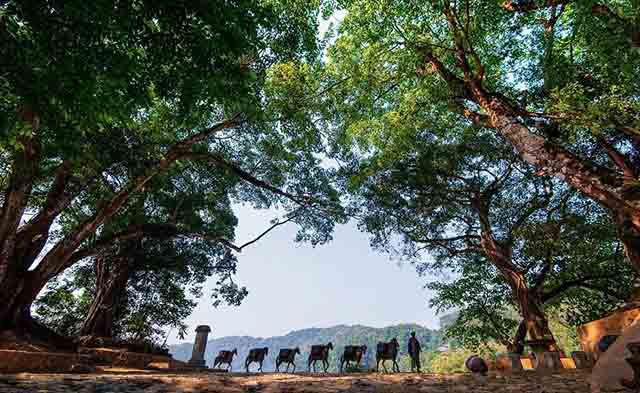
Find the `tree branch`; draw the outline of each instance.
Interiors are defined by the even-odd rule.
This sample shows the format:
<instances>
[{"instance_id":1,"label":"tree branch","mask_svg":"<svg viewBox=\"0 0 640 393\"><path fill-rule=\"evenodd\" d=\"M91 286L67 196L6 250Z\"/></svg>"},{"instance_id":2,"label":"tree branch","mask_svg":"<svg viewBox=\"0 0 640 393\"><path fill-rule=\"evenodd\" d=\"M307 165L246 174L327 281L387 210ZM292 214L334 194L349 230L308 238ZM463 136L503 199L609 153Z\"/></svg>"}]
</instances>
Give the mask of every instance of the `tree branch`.
<instances>
[{"instance_id":1,"label":"tree branch","mask_svg":"<svg viewBox=\"0 0 640 393\"><path fill-rule=\"evenodd\" d=\"M220 167L224 168L230 171L241 179L257 187L273 192L273 193L284 197L302 206L308 206L312 202L308 196L297 196L275 187L270 184L255 177L234 164L226 160L221 155L206 153L187 153L182 156L182 158L190 160L195 160L208 162Z\"/></svg>"},{"instance_id":2,"label":"tree branch","mask_svg":"<svg viewBox=\"0 0 640 393\"><path fill-rule=\"evenodd\" d=\"M594 3L591 9L592 14L602 18L611 25L615 25L622 26L625 34L627 35L627 40L632 48L640 48L640 28L629 21L623 18L612 10L606 4L600 3ZM513 12L529 12L551 7L575 3L575 0L547 0L540 4L534 0L529 0L525 1L519 0L507 0L502 5L503 9Z\"/></svg>"},{"instance_id":3,"label":"tree branch","mask_svg":"<svg viewBox=\"0 0 640 393\"><path fill-rule=\"evenodd\" d=\"M170 238L174 237L178 234L178 230L175 224L171 223L165 224L154 224L132 225L127 228L108 237L102 238L97 241L92 245L76 251L72 255L69 259L65 268L72 266L75 263L85 258L93 256L106 249L113 246L118 242L144 237L163 238Z\"/></svg>"},{"instance_id":4,"label":"tree branch","mask_svg":"<svg viewBox=\"0 0 640 393\"><path fill-rule=\"evenodd\" d=\"M22 135L17 137L17 141L21 147L15 152L15 154L11 169L11 173L4 197L2 207L0 207L0 283L10 270L17 266L9 266L14 263L13 256L16 244L17 231L26 208L32 189L34 180L38 172L41 158L41 148L37 134L40 124L40 117L28 108L23 108L19 115L22 121L30 123L31 127L31 135Z\"/></svg>"},{"instance_id":5,"label":"tree branch","mask_svg":"<svg viewBox=\"0 0 640 393\"><path fill-rule=\"evenodd\" d=\"M590 275L567 281L560 284L556 287L541 295L541 300L543 304L549 301L563 293L572 288L588 285L594 286L587 283L592 280L603 279L615 279L620 276L617 274L612 274L607 276L592 276Z\"/></svg>"},{"instance_id":6,"label":"tree branch","mask_svg":"<svg viewBox=\"0 0 640 393\"><path fill-rule=\"evenodd\" d=\"M299 216L299 213L291 216L285 220L276 222L269 227L252 240L248 241L241 245L237 246L228 240L223 238L215 237L216 238L211 238L207 236L198 236L206 240L218 241L237 252L242 252L243 249L257 242L273 230L278 227L290 222Z\"/></svg>"},{"instance_id":7,"label":"tree branch","mask_svg":"<svg viewBox=\"0 0 640 393\"><path fill-rule=\"evenodd\" d=\"M117 193L100 209L95 214L78 225L75 230L56 243L53 247L44 257L33 273L37 279L33 282L31 295L33 299L50 278L58 274L69 266L69 259L77 249L79 245L101 225L118 212L133 195L143 189L150 180L167 169L176 161L186 154L191 146L223 130L236 127L242 124L239 113L232 117L205 129L188 138L173 145L167 152L164 157L148 170L146 174L133 178L122 190Z\"/></svg>"},{"instance_id":8,"label":"tree branch","mask_svg":"<svg viewBox=\"0 0 640 393\"><path fill-rule=\"evenodd\" d=\"M50 188L43 208L27 223L18 230L16 244L16 252L15 256L16 260L20 260L26 269L31 266L48 241L50 228L54 221L63 210L69 206L74 199L91 181L91 177L86 177L82 179L78 180L73 177L72 172L71 161L65 160L57 167L55 178ZM69 186L73 184L73 189Z\"/></svg>"},{"instance_id":9,"label":"tree branch","mask_svg":"<svg viewBox=\"0 0 640 393\"><path fill-rule=\"evenodd\" d=\"M502 3L502 8L508 11L515 12L527 12L560 5L565 5L573 2L576 0L546 0L541 4L540 4L534 0L508 0Z\"/></svg>"},{"instance_id":10,"label":"tree branch","mask_svg":"<svg viewBox=\"0 0 640 393\"><path fill-rule=\"evenodd\" d=\"M603 148L609 157L612 162L622 171L624 176L629 179L634 180L636 179L636 172L631 163L625 156L621 153L602 135L598 140L599 145Z\"/></svg>"}]
</instances>

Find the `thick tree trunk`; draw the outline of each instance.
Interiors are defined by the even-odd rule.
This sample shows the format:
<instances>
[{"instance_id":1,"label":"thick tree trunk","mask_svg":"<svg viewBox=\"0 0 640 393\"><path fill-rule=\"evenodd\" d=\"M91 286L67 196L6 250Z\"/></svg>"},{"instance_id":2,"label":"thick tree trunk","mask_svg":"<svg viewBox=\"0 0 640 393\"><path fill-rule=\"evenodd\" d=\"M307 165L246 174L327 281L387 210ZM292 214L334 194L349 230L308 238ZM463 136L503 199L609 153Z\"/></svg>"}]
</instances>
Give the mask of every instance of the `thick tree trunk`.
<instances>
[{"instance_id":1,"label":"thick tree trunk","mask_svg":"<svg viewBox=\"0 0 640 393\"><path fill-rule=\"evenodd\" d=\"M466 72L464 81L448 69L433 53L429 47L421 49L421 53L425 59L448 85L451 91L476 103L486 112L486 116L474 112L463 106L463 111L471 121L479 122L483 126L493 128L508 141L525 161L533 165L544 173L560 179L589 198L597 202L610 211L616 220L616 225L631 263L640 271L640 247L638 239L640 232L640 193L630 192L624 177L618 171L604 167L582 159L566 149L533 132L524 123L521 117L527 117L527 113L511 103L506 97L484 90L482 76L474 76ZM455 43L464 61L466 50L459 41ZM506 2L507 10L517 2ZM452 25L452 34L456 33L456 27ZM465 69L463 60L460 68ZM635 132L628 132L636 138Z\"/></svg>"},{"instance_id":2,"label":"thick tree trunk","mask_svg":"<svg viewBox=\"0 0 640 393\"><path fill-rule=\"evenodd\" d=\"M543 308L541 300L537 294L532 292L527 285L524 275L516 271L510 271L508 272L503 272L503 276L507 279L517 304L522 321L516 334L515 344L518 349L523 350L524 346L527 342L534 342L535 349L541 351L558 351L555 339L549 327L547 318Z\"/></svg>"},{"instance_id":3,"label":"thick tree trunk","mask_svg":"<svg viewBox=\"0 0 640 393\"><path fill-rule=\"evenodd\" d=\"M14 329L18 330L23 324L23 317L28 314L28 307L22 307L20 296L22 294L26 281L22 274L21 275L14 271L9 275L7 275L3 281L4 285L0 286L0 313L3 317L0 321L0 330L10 329Z\"/></svg>"},{"instance_id":4,"label":"thick tree trunk","mask_svg":"<svg viewBox=\"0 0 640 393\"><path fill-rule=\"evenodd\" d=\"M472 203L477 213L481 228L481 246L485 255L498 270L508 283L521 317L523 321L519 327L514 347L516 351L523 351L526 337L530 340L538 343L538 348L545 346L544 350L553 351L557 350L554 337L549 328L547 319L543 309L541 300L537 293L529 288L525 275L512 263L512 245L508 242L501 242L494 238L489 216L491 195L478 195L474 198Z\"/></svg>"},{"instance_id":5,"label":"thick tree trunk","mask_svg":"<svg viewBox=\"0 0 640 393\"><path fill-rule=\"evenodd\" d=\"M487 112L490 118L490 124L513 145L523 159L548 174L564 181L572 187L609 210L613 216L619 236L625 247L626 255L637 270L640 271L640 194L629 189L622 175L608 168L591 165L563 148L547 141L544 137L533 133L518 119L517 111L501 98L489 94L476 85L472 89L475 99Z\"/></svg>"},{"instance_id":6,"label":"thick tree trunk","mask_svg":"<svg viewBox=\"0 0 640 393\"><path fill-rule=\"evenodd\" d=\"M113 338L114 334L114 326L116 319L123 304L126 300L126 288L130 273L129 258L100 258L96 260L96 291L95 296L88 313L83 323L80 334L83 336L106 337Z\"/></svg>"},{"instance_id":7,"label":"thick tree trunk","mask_svg":"<svg viewBox=\"0 0 640 393\"><path fill-rule=\"evenodd\" d=\"M12 287L2 287L0 292L7 303L3 304L2 311L6 318L0 321L0 330L11 330L21 339L50 347L56 350L75 350L75 345L71 339L61 335L43 325L31 316L31 302L25 301L24 295L24 288L28 286L26 279L22 278L8 281L6 282L15 285ZM15 291L11 290L15 287Z\"/></svg>"},{"instance_id":8,"label":"thick tree trunk","mask_svg":"<svg viewBox=\"0 0 640 393\"><path fill-rule=\"evenodd\" d=\"M640 273L640 214L636 214L625 210L614 212L614 219L619 237L624 247L626 257Z\"/></svg>"}]
</instances>

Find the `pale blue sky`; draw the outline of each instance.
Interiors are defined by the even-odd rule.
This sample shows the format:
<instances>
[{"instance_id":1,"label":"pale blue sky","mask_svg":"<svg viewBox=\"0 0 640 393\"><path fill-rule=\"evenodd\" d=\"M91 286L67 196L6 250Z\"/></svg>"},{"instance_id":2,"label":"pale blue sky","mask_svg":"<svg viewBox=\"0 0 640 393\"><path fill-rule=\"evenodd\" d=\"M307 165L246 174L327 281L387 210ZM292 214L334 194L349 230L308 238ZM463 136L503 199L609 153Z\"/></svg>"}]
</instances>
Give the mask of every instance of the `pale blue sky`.
<instances>
[{"instance_id":1,"label":"pale blue sky","mask_svg":"<svg viewBox=\"0 0 640 393\"><path fill-rule=\"evenodd\" d=\"M308 244L294 242L296 224L288 224L273 231L267 236L238 255L239 263L237 282L248 287L250 293L241 306L213 308L208 296L215 279L209 281L198 307L186 322L189 326L189 335L185 341L193 342L195 325L208 324L213 328L210 337L245 335L266 337L285 334L293 330L314 327L328 327L340 324L360 324L379 327L400 323L418 323L435 329L438 324L434 312L428 308L429 291L423 289L425 278L419 278L412 265L391 261L388 255L371 250L367 234L359 232L354 221L337 227L332 242L315 248ZM236 238L239 244L254 237L268 226L275 213L271 211L257 211L240 206L237 210L239 221ZM175 343L180 341L172 334L167 342Z\"/></svg>"}]
</instances>

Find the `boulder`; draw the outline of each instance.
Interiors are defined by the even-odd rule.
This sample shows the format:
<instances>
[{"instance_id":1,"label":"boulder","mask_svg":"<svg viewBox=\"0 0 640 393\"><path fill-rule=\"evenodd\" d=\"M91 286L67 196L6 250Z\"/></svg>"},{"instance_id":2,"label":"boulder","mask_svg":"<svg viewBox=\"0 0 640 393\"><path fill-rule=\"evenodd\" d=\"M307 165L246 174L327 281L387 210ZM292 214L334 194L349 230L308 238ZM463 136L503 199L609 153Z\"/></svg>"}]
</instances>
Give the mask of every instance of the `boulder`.
<instances>
[{"instance_id":1,"label":"boulder","mask_svg":"<svg viewBox=\"0 0 640 393\"><path fill-rule=\"evenodd\" d=\"M597 348L600 353L605 353L610 346L615 342L620 335L615 334L617 335L606 335L601 338L598 342L597 344Z\"/></svg>"},{"instance_id":2,"label":"boulder","mask_svg":"<svg viewBox=\"0 0 640 393\"><path fill-rule=\"evenodd\" d=\"M486 375L488 370L488 366L486 362L480 357L476 355L472 355L466 360L465 365L472 373L477 374Z\"/></svg>"},{"instance_id":3,"label":"boulder","mask_svg":"<svg viewBox=\"0 0 640 393\"><path fill-rule=\"evenodd\" d=\"M578 328L578 334L581 345L583 351L593 354L597 358L603 353L599 349L602 339L606 336L615 336L620 335L640 317L640 306L636 305L629 305L624 307L604 318L587 323ZM604 339L603 345L610 339Z\"/></svg>"},{"instance_id":4,"label":"boulder","mask_svg":"<svg viewBox=\"0 0 640 393\"><path fill-rule=\"evenodd\" d=\"M603 393L608 391L624 389L621 383L622 379L633 380L633 371L631 367L625 360L625 350L628 343L636 342L640 341L640 323L636 322L626 329L622 335L609 347L605 353L600 356L593 369L591 380L591 389L592 393Z\"/></svg>"}]
</instances>

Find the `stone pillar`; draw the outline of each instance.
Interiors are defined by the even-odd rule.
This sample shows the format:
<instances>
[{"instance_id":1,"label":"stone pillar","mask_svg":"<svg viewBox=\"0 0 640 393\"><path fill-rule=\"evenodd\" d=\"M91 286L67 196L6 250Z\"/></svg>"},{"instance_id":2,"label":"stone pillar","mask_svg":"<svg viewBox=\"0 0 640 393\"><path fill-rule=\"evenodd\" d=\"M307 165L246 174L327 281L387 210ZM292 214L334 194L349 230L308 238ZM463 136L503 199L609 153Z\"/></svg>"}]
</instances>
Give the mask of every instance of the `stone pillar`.
<instances>
[{"instance_id":1,"label":"stone pillar","mask_svg":"<svg viewBox=\"0 0 640 393\"><path fill-rule=\"evenodd\" d=\"M590 353L582 351L575 351L571 353L571 356L577 369L588 369L593 367L593 358Z\"/></svg>"},{"instance_id":2,"label":"stone pillar","mask_svg":"<svg viewBox=\"0 0 640 393\"><path fill-rule=\"evenodd\" d=\"M196 335L195 341L193 347L192 356L188 363L191 367L206 367L204 357L207 341L208 334L211 330L208 325L200 325L195 329Z\"/></svg>"}]
</instances>

